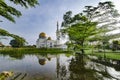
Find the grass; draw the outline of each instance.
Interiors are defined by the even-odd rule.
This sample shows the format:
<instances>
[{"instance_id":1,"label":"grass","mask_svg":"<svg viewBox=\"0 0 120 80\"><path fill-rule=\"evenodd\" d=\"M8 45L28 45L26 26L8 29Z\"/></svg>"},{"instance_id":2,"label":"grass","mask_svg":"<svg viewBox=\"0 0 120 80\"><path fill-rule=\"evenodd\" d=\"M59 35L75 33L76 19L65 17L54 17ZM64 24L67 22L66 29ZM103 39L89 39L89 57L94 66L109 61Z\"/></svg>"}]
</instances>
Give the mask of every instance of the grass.
<instances>
[{"instance_id":1,"label":"grass","mask_svg":"<svg viewBox=\"0 0 120 80\"><path fill-rule=\"evenodd\" d=\"M18 59L22 59L23 58L25 54L31 54L29 55L37 54L44 55L51 54L55 54L56 55L57 54L66 53L67 56L67 53L69 57L69 54L73 53L69 51L65 51L61 49L51 48L52 49L41 48L43 49L33 48L3 48L5 49L0 49L0 54L5 55L9 55L11 57Z\"/></svg>"},{"instance_id":2,"label":"grass","mask_svg":"<svg viewBox=\"0 0 120 80\"><path fill-rule=\"evenodd\" d=\"M18 53L21 54L27 54L40 53L69 53L71 51L67 51L60 49L52 48L46 49L48 48L40 48L42 49L36 48L3 48L5 49L1 49L0 52L0 53L5 54L15 54L13 53L18 54Z\"/></svg>"},{"instance_id":3,"label":"grass","mask_svg":"<svg viewBox=\"0 0 120 80\"><path fill-rule=\"evenodd\" d=\"M93 54L91 49L87 50L85 50L85 54L90 55L98 56L99 57L103 57L103 59L105 54L106 58L111 59L113 59L120 60L120 52L116 52L110 51L103 53L105 52L98 52L94 51Z\"/></svg>"}]
</instances>

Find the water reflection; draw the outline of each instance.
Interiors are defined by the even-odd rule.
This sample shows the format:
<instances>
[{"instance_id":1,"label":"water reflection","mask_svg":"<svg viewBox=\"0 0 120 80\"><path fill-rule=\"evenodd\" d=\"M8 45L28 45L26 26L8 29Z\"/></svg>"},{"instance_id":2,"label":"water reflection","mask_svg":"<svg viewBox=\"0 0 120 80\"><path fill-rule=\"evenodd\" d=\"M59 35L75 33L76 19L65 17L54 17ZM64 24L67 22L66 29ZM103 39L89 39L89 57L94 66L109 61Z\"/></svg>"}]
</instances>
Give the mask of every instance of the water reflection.
<instances>
[{"instance_id":1,"label":"water reflection","mask_svg":"<svg viewBox=\"0 0 120 80\"><path fill-rule=\"evenodd\" d=\"M38 61L40 65L45 65L47 60L46 56L37 55Z\"/></svg>"},{"instance_id":2,"label":"water reflection","mask_svg":"<svg viewBox=\"0 0 120 80\"><path fill-rule=\"evenodd\" d=\"M73 80L88 80L86 79L93 80L97 80L95 76L94 78L95 71L94 73L94 70L90 69L85 67L86 63L86 59L84 55L79 55L77 54L74 59L73 57L72 59L69 66L70 76L70 78L68 79Z\"/></svg>"},{"instance_id":3,"label":"water reflection","mask_svg":"<svg viewBox=\"0 0 120 80\"><path fill-rule=\"evenodd\" d=\"M57 60L57 79L60 80L119 80L120 78L120 72L116 71L114 68L110 67L107 66L99 63L94 62L90 60L85 56L84 55L76 54L75 57L72 57L68 66L61 64L63 65L60 65L59 58ZM111 70L112 72L114 74L111 74Z\"/></svg>"},{"instance_id":4,"label":"water reflection","mask_svg":"<svg viewBox=\"0 0 120 80\"><path fill-rule=\"evenodd\" d=\"M100 62L99 58L91 58L84 55L76 54L75 55L69 54L25 54L20 55L16 54L12 55L11 54L7 55L2 54L1 56L0 54L0 72L5 71L14 71L15 74L13 78L12 76L11 79L18 80L16 79L20 80L22 77L22 80L120 80L120 71L113 66L109 66L111 65L107 62L107 64L105 64L102 62ZM15 57L14 58L16 59L9 59L11 58Z\"/></svg>"}]
</instances>

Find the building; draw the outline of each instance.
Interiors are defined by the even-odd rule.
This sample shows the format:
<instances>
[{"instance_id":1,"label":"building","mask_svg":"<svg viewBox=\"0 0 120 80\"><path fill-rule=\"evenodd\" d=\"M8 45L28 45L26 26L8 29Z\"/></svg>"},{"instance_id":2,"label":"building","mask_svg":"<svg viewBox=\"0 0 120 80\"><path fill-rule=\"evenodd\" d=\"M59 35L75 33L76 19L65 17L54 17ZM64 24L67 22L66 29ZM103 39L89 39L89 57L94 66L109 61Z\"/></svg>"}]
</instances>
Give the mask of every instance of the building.
<instances>
[{"instance_id":1,"label":"building","mask_svg":"<svg viewBox=\"0 0 120 80\"><path fill-rule=\"evenodd\" d=\"M62 44L60 44L60 32L58 23L57 21L57 25L56 36L56 40L52 40L51 37L47 37L45 33L43 32L42 31L39 35L39 37L36 42L36 47L39 48L59 48L66 49L68 47L66 45Z\"/></svg>"}]
</instances>

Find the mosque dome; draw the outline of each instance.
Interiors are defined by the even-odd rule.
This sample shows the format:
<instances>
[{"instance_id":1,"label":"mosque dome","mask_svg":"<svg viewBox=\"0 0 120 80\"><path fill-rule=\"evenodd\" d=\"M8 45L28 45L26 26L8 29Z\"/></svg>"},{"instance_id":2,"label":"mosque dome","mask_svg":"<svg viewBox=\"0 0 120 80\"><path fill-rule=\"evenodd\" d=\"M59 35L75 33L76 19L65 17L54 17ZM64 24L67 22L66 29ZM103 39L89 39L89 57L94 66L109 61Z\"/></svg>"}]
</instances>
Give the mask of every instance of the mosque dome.
<instances>
[{"instance_id":1,"label":"mosque dome","mask_svg":"<svg viewBox=\"0 0 120 80\"><path fill-rule=\"evenodd\" d=\"M41 65L45 65L46 63L46 59L39 59L39 64Z\"/></svg>"},{"instance_id":2,"label":"mosque dome","mask_svg":"<svg viewBox=\"0 0 120 80\"><path fill-rule=\"evenodd\" d=\"M46 34L43 32L42 32L39 34L39 38L46 38Z\"/></svg>"},{"instance_id":3,"label":"mosque dome","mask_svg":"<svg viewBox=\"0 0 120 80\"><path fill-rule=\"evenodd\" d=\"M51 37L48 37L47 41L48 40L52 40Z\"/></svg>"}]
</instances>

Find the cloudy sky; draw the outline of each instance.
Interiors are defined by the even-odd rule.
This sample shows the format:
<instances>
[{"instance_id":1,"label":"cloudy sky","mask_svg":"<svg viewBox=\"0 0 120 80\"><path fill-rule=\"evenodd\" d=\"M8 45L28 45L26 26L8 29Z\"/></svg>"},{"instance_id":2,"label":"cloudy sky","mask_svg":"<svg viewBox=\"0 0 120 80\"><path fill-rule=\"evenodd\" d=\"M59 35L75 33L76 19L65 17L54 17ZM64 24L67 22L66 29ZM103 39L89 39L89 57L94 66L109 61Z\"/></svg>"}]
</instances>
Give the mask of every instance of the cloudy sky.
<instances>
[{"instance_id":1,"label":"cloudy sky","mask_svg":"<svg viewBox=\"0 0 120 80\"><path fill-rule=\"evenodd\" d=\"M52 39L56 39L55 32L56 32L56 28L57 20L59 23L59 27L62 21L63 15L63 14L68 11L71 10L73 13L74 14L81 12L84 8L84 6L91 5L97 5L98 2L103 1L107 1L105 0L39 0L40 6L36 6L36 8L28 8L30 9L21 8L20 6L16 6L8 2L10 6L11 5L15 6L18 10L20 10L21 11L23 15L19 18L15 18L16 22L17 23L13 23L1 17L0 18L2 18L3 22L1 23L0 24L0 28L4 29L10 32L11 33L16 34L20 36L25 38L30 45L35 44L36 44L36 40L37 40L39 35L41 32L45 32L47 35L52 37ZM117 9L119 9L120 8L118 0L110 0L115 2L113 3L115 4ZM9 42L9 40L3 40L1 41L5 44L8 44Z\"/></svg>"}]
</instances>

